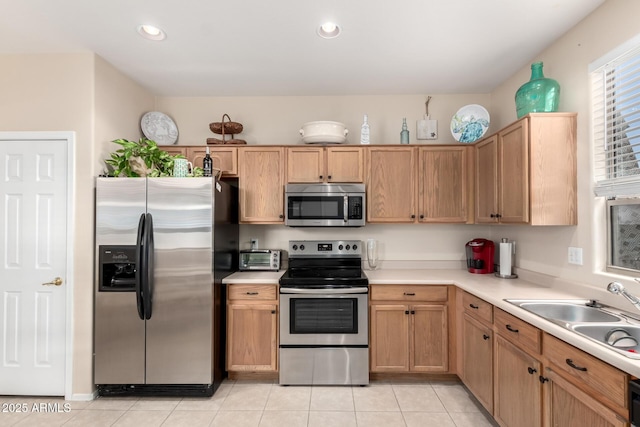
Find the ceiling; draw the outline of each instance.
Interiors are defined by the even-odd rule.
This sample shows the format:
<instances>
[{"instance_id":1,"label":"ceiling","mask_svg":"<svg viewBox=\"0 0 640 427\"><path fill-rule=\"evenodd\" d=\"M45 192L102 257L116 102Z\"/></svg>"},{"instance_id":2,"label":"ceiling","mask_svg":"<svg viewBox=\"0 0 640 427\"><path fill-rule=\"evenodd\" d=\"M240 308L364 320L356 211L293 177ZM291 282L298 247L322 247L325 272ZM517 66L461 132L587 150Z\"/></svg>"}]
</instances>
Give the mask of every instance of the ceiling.
<instances>
[{"instance_id":1,"label":"ceiling","mask_svg":"<svg viewBox=\"0 0 640 427\"><path fill-rule=\"evenodd\" d=\"M252 96L430 94L487 93L534 59L539 53L606 0L271 0L115 0L101 1L79 0L0 0L0 54L94 52L158 96ZM163 42L145 40L135 32L139 24L151 24L161 27L168 35ZM340 37L329 40L320 38L316 33L318 26L329 19L343 27Z\"/></svg>"}]
</instances>

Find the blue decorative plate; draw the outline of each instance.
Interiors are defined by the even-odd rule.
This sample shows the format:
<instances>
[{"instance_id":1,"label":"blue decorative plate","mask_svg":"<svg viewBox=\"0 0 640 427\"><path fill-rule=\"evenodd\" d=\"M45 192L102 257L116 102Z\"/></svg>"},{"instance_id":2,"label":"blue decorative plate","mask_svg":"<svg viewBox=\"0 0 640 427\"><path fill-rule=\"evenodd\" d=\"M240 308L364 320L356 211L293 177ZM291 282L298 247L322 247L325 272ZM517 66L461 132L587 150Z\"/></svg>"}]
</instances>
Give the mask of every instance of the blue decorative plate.
<instances>
[{"instance_id":1,"label":"blue decorative plate","mask_svg":"<svg viewBox=\"0 0 640 427\"><path fill-rule=\"evenodd\" d=\"M464 143L471 143L480 139L486 132L490 123L490 116L486 109L480 105L476 104L470 104L459 109L452 119L451 124L451 132L456 141Z\"/></svg>"}]
</instances>

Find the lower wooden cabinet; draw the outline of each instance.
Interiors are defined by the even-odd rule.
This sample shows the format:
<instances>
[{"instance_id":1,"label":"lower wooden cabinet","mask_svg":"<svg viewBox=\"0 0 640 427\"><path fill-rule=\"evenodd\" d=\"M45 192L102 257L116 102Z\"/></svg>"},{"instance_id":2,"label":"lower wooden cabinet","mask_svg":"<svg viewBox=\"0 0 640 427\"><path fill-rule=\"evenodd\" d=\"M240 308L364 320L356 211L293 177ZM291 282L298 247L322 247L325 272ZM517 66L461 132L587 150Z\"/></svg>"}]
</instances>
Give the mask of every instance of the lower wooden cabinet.
<instances>
[{"instance_id":1,"label":"lower wooden cabinet","mask_svg":"<svg viewBox=\"0 0 640 427\"><path fill-rule=\"evenodd\" d=\"M475 396L482 405L491 413L493 412L493 331L491 327L484 325L465 313L462 322L462 354L463 366L462 379L467 387Z\"/></svg>"},{"instance_id":2,"label":"lower wooden cabinet","mask_svg":"<svg viewBox=\"0 0 640 427\"><path fill-rule=\"evenodd\" d=\"M228 371L271 372L277 372L277 322L278 314L277 289L276 285L252 285L230 284L228 288L227 317L227 333L226 366Z\"/></svg>"},{"instance_id":3,"label":"lower wooden cabinet","mask_svg":"<svg viewBox=\"0 0 640 427\"><path fill-rule=\"evenodd\" d=\"M547 381L545 393L545 402L547 425L551 427L625 427L629 425L626 420L609 408L590 396L555 372L550 368L546 368L544 377Z\"/></svg>"},{"instance_id":4,"label":"lower wooden cabinet","mask_svg":"<svg viewBox=\"0 0 640 427\"><path fill-rule=\"evenodd\" d=\"M542 425L542 384L539 379L541 368L541 362L515 346L500 335L496 335L494 361L494 417L500 425L514 427L538 427Z\"/></svg>"},{"instance_id":5,"label":"lower wooden cabinet","mask_svg":"<svg viewBox=\"0 0 640 427\"><path fill-rule=\"evenodd\" d=\"M372 285L370 312L370 372L422 372L443 373L449 371L449 326L446 286ZM433 300L422 301L415 298L421 296L431 295Z\"/></svg>"}]
</instances>

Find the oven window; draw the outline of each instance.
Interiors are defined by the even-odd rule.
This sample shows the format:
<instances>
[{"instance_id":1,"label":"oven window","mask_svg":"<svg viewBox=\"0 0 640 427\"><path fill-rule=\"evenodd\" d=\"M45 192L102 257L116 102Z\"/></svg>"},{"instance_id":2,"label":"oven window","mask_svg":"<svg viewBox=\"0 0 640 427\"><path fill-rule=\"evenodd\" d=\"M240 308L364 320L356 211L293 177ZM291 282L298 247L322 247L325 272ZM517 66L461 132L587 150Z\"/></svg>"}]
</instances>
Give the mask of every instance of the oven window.
<instances>
[{"instance_id":1,"label":"oven window","mask_svg":"<svg viewBox=\"0 0 640 427\"><path fill-rule=\"evenodd\" d=\"M344 197L340 196L288 196L288 214L290 219L344 219Z\"/></svg>"},{"instance_id":2,"label":"oven window","mask_svg":"<svg viewBox=\"0 0 640 427\"><path fill-rule=\"evenodd\" d=\"M292 298L290 302L290 334L316 334L320 333L329 334L358 334L358 321L357 298Z\"/></svg>"}]
</instances>

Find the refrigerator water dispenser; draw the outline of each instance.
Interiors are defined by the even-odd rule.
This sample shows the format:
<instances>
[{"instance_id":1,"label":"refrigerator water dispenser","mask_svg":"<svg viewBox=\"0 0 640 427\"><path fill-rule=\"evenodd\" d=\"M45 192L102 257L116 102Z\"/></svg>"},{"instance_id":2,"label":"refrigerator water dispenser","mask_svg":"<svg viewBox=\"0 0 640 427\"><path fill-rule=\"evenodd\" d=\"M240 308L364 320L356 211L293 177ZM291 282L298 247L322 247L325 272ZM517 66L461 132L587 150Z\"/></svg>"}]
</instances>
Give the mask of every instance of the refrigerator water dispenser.
<instances>
[{"instance_id":1,"label":"refrigerator water dispenser","mask_svg":"<svg viewBox=\"0 0 640 427\"><path fill-rule=\"evenodd\" d=\"M116 246L110 245L99 245L99 292L135 292L136 257L136 245L120 245Z\"/></svg>"}]
</instances>

